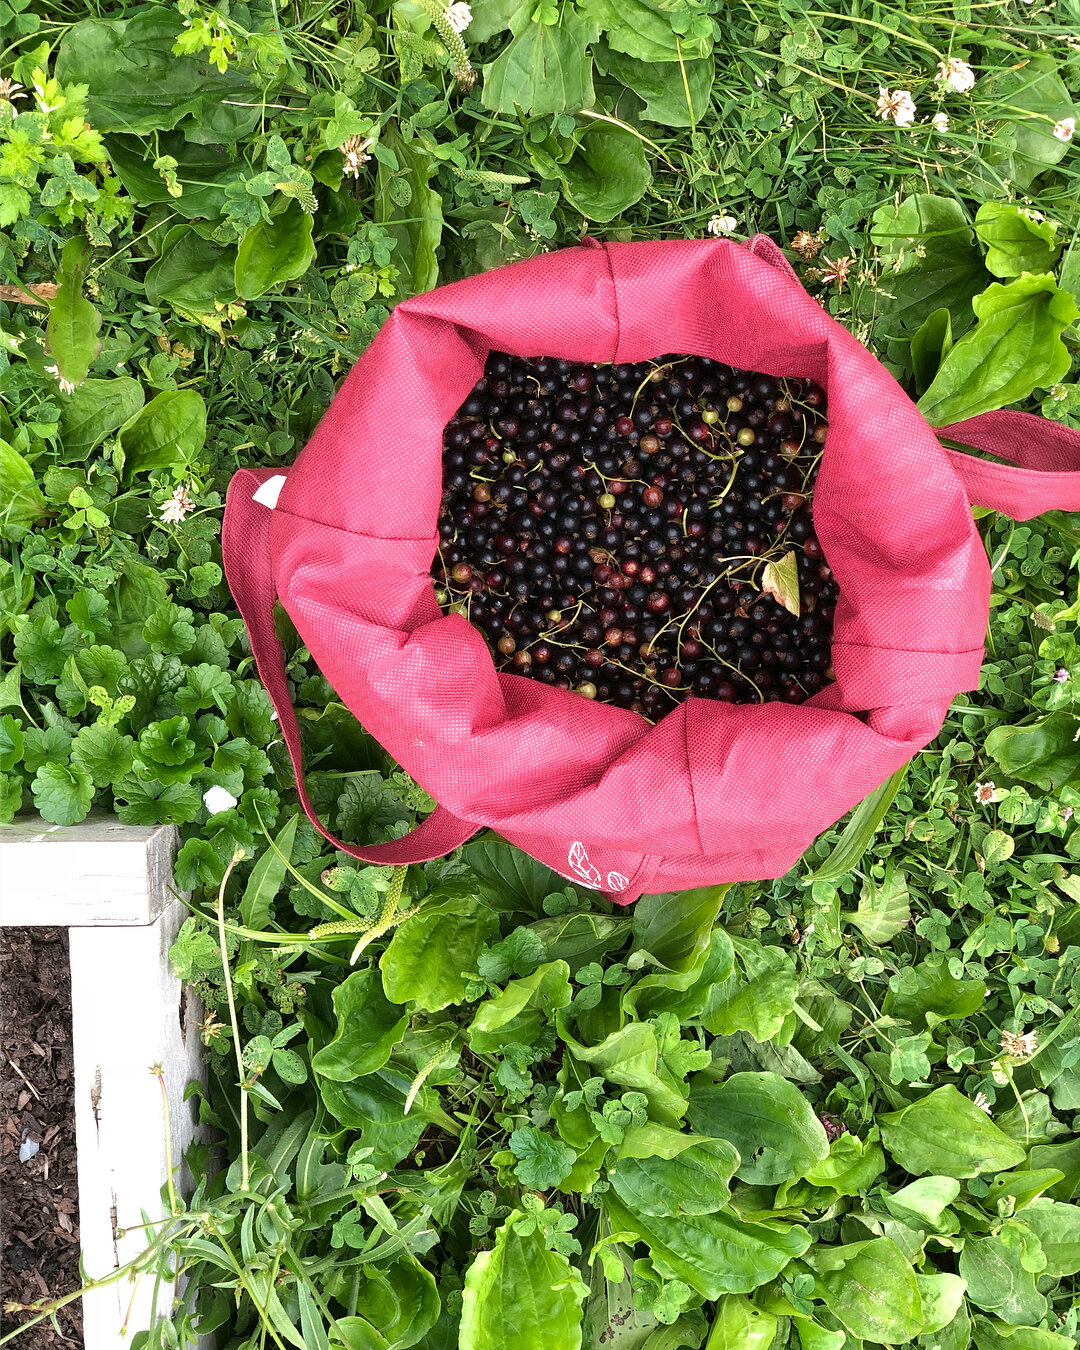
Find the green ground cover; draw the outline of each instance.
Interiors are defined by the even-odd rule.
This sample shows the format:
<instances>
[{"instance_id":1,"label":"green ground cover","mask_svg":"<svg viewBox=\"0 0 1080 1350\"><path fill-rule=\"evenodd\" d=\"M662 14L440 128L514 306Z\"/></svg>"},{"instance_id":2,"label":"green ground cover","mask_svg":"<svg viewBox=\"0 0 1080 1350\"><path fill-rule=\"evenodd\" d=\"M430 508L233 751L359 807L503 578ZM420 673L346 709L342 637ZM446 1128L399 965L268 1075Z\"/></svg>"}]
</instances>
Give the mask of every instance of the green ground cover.
<instances>
[{"instance_id":1,"label":"green ground cover","mask_svg":"<svg viewBox=\"0 0 1080 1350\"><path fill-rule=\"evenodd\" d=\"M996 582L981 691L955 702L939 740L777 881L648 898L622 912L490 837L423 867L356 869L299 816L290 772L219 564L224 485L239 465L289 463L396 299L591 234L619 240L765 231L784 245L809 289L895 371L935 425L1008 404L1080 426L1078 179L1073 123L1080 73L1080 5L680 0L476 0L470 17L437 1L136 5L0 0L5 31L0 116L4 329L0 806L71 824L99 803L129 822L175 821L185 836L175 879L194 898L173 961L205 998L209 1087L197 1107L223 1138L223 1168L196 1154L197 1193L149 1217L143 1279L160 1278L160 1322L137 1348L186 1345L196 1323L227 1347L460 1350L827 1350L916 1343L925 1350L1071 1350L1077 1343L1080 1254L1080 866L1078 517L979 520ZM293 633L287 647L315 801L333 830L366 843L398 835L431 806L346 711ZM188 1293L174 1306L172 1275L183 1269Z\"/></svg>"}]
</instances>

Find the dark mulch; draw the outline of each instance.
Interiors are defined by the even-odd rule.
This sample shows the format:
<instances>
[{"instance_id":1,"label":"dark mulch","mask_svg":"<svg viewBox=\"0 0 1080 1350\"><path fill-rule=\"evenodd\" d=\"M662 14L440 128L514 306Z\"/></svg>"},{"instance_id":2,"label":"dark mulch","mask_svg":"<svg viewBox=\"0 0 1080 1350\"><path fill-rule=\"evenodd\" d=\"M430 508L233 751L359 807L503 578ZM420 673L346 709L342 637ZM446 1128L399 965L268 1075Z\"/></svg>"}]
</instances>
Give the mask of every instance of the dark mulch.
<instances>
[{"instance_id":1,"label":"dark mulch","mask_svg":"<svg viewBox=\"0 0 1080 1350\"><path fill-rule=\"evenodd\" d=\"M28 1304L56 1297L79 1286L79 1243L68 933L62 928L0 928L0 1191L3 1195L0 1302ZM47 1320L15 1339L17 1350L56 1350L59 1345L82 1345L82 1304L76 1300L59 1314L62 1337ZM0 1325L2 1334L14 1330L27 1315L4 1313ZM27 1142L38 1144L37 1154L23 1162L19 1157Z\"/></svg>"}]
</instances>

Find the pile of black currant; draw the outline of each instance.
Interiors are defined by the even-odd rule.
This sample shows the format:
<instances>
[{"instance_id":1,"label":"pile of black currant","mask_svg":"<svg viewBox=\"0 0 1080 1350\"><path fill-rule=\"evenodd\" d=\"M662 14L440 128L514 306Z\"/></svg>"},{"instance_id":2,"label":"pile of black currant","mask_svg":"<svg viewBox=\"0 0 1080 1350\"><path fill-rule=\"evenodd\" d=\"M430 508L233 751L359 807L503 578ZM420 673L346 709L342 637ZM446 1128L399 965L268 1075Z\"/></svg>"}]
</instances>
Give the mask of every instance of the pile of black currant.
<instances>
[{"instance_id":1,"label":"pile of black currant","mask_svg":"<svg viewBox=\"0 0 1080 1350\"><path fill-rule=\"evenodd\" d=\"M521 359L492 351L483 375L445 430L441 544L433 572L442 607L464 614L487 638L498 667L642 713L654 721L691 693L731 702L802 701L832 677L830 644L837 589L813 529L809 502L827 431L824 391L811 382L742 371L699 356L674 356L640 364L584 365L554 358Z\"/></svg>"}]
</instances>

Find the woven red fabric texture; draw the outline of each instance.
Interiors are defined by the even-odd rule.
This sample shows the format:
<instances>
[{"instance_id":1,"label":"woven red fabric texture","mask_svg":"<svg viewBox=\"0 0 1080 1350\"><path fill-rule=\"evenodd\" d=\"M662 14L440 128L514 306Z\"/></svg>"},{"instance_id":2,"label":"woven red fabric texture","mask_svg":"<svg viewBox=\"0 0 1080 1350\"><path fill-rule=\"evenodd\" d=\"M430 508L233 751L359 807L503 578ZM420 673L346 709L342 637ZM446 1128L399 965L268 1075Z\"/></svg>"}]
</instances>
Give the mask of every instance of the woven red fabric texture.
<instances>
[{"instance_id":1,"label":"woven red fabric texture","mask_svg":"<svg viewBox=\"0 0 1080 1350\"><path fill-rule=\"evenodd\" d=\"M275 471L241 472L230 488L223 548L230 583L250 627L261 672L278 704L288 695L262 616L275 591L330 683L363 724L442 806L427 840L459 842L475 828L490 827L559 871L627 903L643 892L782 875L814 838L935 737L954 694L977 687L990 589L989 565L968 504L984 489L998 509L1079 505L1080 436L1057 427L1040 440L1031 430L1048 425L1020 414L1022 425L975 418L947 434L1020 463L1014 469L946 451L892 376L803 290L772 241L757 239L748 248L723 240L584 245L513 264L402 302L349 375L321 424L290 470L273 511L250 501L255 487ZM496 669L482 638L464 618L440 612L430 576L442 493L442 429L476 382L491 348L522 356L558 356L586 362L633 362L673 352L702 354L747 369L814 379L828 391L829 431L814 500L815 528L840 587L832 650L837 680L805 705L734 706L693 697L654 726L635 714Z\"/></svg>"}]
</instances>

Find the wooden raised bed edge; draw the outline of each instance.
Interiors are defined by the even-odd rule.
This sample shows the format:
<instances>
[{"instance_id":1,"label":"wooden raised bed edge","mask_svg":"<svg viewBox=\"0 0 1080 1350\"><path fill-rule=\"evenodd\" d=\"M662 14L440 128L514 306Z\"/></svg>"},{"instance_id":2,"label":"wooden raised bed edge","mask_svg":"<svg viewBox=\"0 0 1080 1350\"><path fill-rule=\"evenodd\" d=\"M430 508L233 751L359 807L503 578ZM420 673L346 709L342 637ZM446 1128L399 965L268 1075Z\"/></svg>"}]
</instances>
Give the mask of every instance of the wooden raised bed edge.
<instances>
[{"instance_id":1,"label":"wooden raised bed edge","mask_svg":"<svg viewBox=\"0 0 1080 1350\"><path fill-rule=\"evenodd\" d=\"M72 994L74 1080L81 1248L86 1275L98 1279L135 1258L147 1245L140 1223L144 1210L154 1220L163 1215L160 1191L167 1179L164 1087L168 1093L174 1166L197 1134L193 1104L184 1102L184 1088L193 1079L205 1080L198 1025L203 1013L196 999L172 974L167 954L187 911L170 889L178 836L175 826L126 826L99 810L77 825L60 827L34 816L18 816L12 825L0 828L0 924L7 926L54 925L69 929ZM145 1276L136 1284L123 1279L83 1297L85 1350L114 1350L150 1324L154 1280ZM175 1177L178 1188L189 1194L191 1179L184 1164Z\"/></svg>"}]
</instances>

